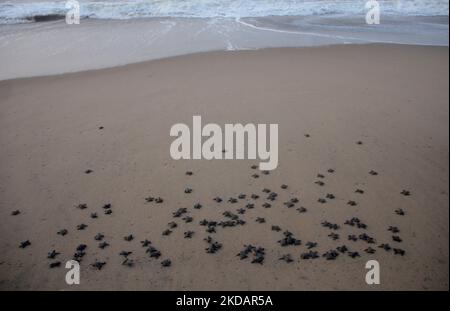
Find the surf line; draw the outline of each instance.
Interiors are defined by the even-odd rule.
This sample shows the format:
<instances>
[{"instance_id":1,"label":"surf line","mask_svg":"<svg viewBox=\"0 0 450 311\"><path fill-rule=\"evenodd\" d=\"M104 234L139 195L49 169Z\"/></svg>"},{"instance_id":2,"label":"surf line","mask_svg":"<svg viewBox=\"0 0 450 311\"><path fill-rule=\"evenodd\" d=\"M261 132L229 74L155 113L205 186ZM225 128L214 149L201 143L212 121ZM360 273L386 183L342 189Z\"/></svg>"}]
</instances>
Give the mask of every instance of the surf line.
<instances>
[{"instance_id":1,"label":"surf line","mask_svg":"<svg viewBox=\"0 0 450 311\"><path fill-rule=\"evenodd\" d=\"M224 124L224 131L218 124L212 123L205 124L202 128L202 117L198 115L193 117L192 128L192 153L191 150L191 130L189 126L183 123L178 123L173 125L170 130L170 137L177 137L172 143L170 147L170 155L174 160L187 159L204 159L208 160L217 159L255 159L260 158L259 170L273 170L277 168L278 164L278 124L254 124L250 123L243 125L239 123L235 124ZM267 129L268 127L269 135L267 135Z\"/></svg>"}]
</instances>

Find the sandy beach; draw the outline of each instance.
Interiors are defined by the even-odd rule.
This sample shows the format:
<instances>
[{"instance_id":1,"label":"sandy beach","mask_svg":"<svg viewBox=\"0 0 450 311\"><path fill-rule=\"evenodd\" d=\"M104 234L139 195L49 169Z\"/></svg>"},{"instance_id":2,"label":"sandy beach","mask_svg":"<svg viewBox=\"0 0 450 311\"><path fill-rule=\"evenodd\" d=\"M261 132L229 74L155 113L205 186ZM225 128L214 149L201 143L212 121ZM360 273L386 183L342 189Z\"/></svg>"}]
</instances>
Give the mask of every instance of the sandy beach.
<instances>
[{"instance_id":1,"label":"sandy beach","mask_svg":"<svg viewBox=\"0 0 450 311\"><path fill-rule=\"evenodd\" d=\"M448 290L449 244L448 207L449 159L448 47L368 44L200 53L99 70L52 76L0 81L0 290ZM205 123L279 123L279 166L267 175L251 167L258 161L242 160L172 160L169 154L171 126L176 123L192 124L192 115L201 115ZM81 284L76 286L66 285L64 263L72 258L79 244L87 246L81 262ZM381 267L381 285L370 286L365 283L365 263L372 258L378 260ZM253 254L241 260L237 254L248 244L264 248L264 264L251 263ZM202 220L222 222L231 214L246 222L232 227L215 226L215 232L206 232L208 226L199 225ZM343 245L361 256L352 258L345 252L329 261L322 254ZM302 245L279 245L287 229ZM147 239L162 255L153 259L140 242ZM206 252L208 236L222 245L213 255ZM129 251L133 266L122 265L121 251ZM404 255L380 248L383 243L404 251ZM302 254L317 250L318 259L301 259ZM279 194L273 202L268 200L264 188ZM347 224L354 216L368 228ZM107 262L100 271L90 265L97 260ZM162 234L173 220L177 225L168 236ZM172 217L179 208L187 208L182 217ZM60 253L54 260L46 257L53 249ZM288 262L278 259L288 253L294 261ZM339 225L335 230L323 226L324 222ZM145 201L149 197L164 199L161 203ZM375 241L371 244L360 237L364 233ZM171 259L171 267L160 266L164 259ZM49 268L49 263L61 261L61 267ZM32 243L23 249L18 246L27 239ZM101 250L98 245L105 241L110 245ZM184 238L187 231L194 231L192 238ZM101 241L93 238L99 233L105 235ZM130 242L123 239L131 233L134 237ZM307 242L318 243L310 251ZM56 233L63 229L68 230L65 236ZM82 230L76 230L81 223L88 226ZM221 203L214 201L215 196L224 199ZM366 253L370 246L376 253ZM399 232L388 231L394 226ZM237 203L227 202L236 197Z\"/></svg>"}]
</instances>

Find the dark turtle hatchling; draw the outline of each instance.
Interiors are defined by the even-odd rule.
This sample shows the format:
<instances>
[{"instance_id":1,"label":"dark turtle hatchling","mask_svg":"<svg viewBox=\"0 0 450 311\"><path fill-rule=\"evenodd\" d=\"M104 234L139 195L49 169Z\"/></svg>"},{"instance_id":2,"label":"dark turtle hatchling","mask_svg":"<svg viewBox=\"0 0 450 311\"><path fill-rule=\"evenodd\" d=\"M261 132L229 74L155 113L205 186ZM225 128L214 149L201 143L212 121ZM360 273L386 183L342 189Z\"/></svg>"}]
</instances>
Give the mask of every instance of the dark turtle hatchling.
<instances>
[{"instance_id":1,"label":"dark turtle hatchling","mask_svg":"<svg viewBox=\"0 0 450 311\"><path fill-rule=\"evenodd\" d=\"M146 250L146 253L149 253L151 258L155 258L157 259L161 256L161 252L155 248L151 246Z\"/></svg>"},{"instance_id":2,"label":"dark turtle hatchling","mask_svg":"<svg viewBox=\"0 0 450 311\"><path fill-rule=\"evenodd\" d=\"M357 141L356 144L359 145L363 145L363 142L361 141Z\"/></svg>"},{"instance_id":3,"label":"dark turtle hatchling","mask_svg":"<svg viewBox=\"0 0 450 311\"><path fill-rule=\"evenodd\" d=\"M269 175L271 173L269 171L265 170L261 172L261 173L265 175Z\"/></svg>"},{"instance_id":4,"label":"dark turtle hatchling","mask_svg":"<svg viewBox=\"0 0 450 311\"><path fill-rule=\"evenodd\" d=\"M189 188L185 188L184 193L188 194L192 193L193 189Z\"/></svg>"},{"instance_id":5,"label":"dark turtle hatchling","mask_svg":"<svg viewBox=\"0 0 450 311\"><path fill-rule=\"evenodd\" d=\"M94 219L98 218L98 214L94 212L95 213L91 213L90 216L93 220Z\"/></svg>"},{"instance_id":6,"label":"dark turtle hatchling","mask_svg":"<svg viewBox=\"0 0 450 311\"><path fill-rule=\"evenodd\" d=\"M133 267L134 265L134 260L127 258L122 262L122 265L129 267Z\"/></svg>"},{"instance_id":7,"label":"dark turtle hatchling","mask_svg":"<svg viewBox=\"0 0 450 311\"><path fill-rule=\"evenodd\" d=\"M11 212L12 217L13 216L16 216L20 214L21 213L20 210L15 210Z\"/></svg>"},{"instance_id":8,"label":"dark turtle hatchling","mask_svg":"<svg viewBox=\"0 0 450 311\"><path fill-rule=\"evenodd\" d=\"M54 251L56 250L52 250L52 251L48 253L47 258L52 259L53 259L58 255L61 253Z\"/></svg>"},{"instance_id":9,"label":"dark turtle hatchling","mask_svg":"<svg viewBox=\"0 0 450 311\"><path fill-rule=\"evenodd\" d=\"M258 165L253 165L252 164L251 169L257 169L258 167Z\"/></svg>"},{"instance_id":10,"label":"dark turtle hatchling","mask_svg":"<svg viewBox=\"0 0 450 311\"><path fill-rule=\"evenodd\" d=\"M385 251L389 251L391 250L391 246L389 244L385 243L384 243L380 245L379 244L379 248L381 248L385 250Z\"/></svg>"},{"instance_id":11,"label":"dark turtle hatchling","mask_svg":"<svg viewBox=\"0 0 450 311\"><path fill-rule=\"evenodd\" d=\"M163 236L167 236L171 234L173 232L171 230L167 229L163 231L162 234Z\"/></svg>"},{"instance_id":12,"label":"dark turtle hatchling","mask_svg":"<svg viewBox=\"0 0 450 311\"><path fill-rule=\"evenodd\" d=\"M378 174L376 171L372 170L368 172L370 173L369 174L373 176L377 176Z\"/></svg>"},{"instance_id":13,"label":"dark turtle hatchling","mask_svg":"<svg viewBox=\"0 0 450 311\"><path fill-rule=\"evenodd\" d=\"M258 174L252 174L251 177L256 179L260 177L259 176Z\"/></svg>"},{"instance_id":14,"label":"dark turtle hatchling","mask_svg":"<svg viewBox=\"0 0 450 311\"><path fill-rule=\"evenodd\" d=\"M325 184L325 183L321 181L317 181L314 183L320 186L324 186Z\"/></svg>"},{"instance_id":15,"label":"dark turtle hatchling","mask_svg":"<svg viewBox=\"0 0 450 311\"><path fill-rule=\"evenodd\" d=\"M185 223L189 223L193 221L193 217L189 216L186 216L181 219L185 221Z\"/></svg>"},{"instance_id":16,"label":"dark turtle hatchling","mask_svg":"<svg viewBox=\"0 0 450 311\"><path fill-rule=\"evenodd\" d=\"M108 245L109 247L109 243L108 243L104 241L104 242L99 243L98 247L101 249L103 249L107 247Z\"/></svg>"},{"instance_id":17,"label":"dark turtle hatchling","mask_svg":"<svg viewBox=\"0 0 450 311\"><path fill-rule=\"evenodd\" d=\"M87 208L87 204L79 204L76 206L77 208L82 210Z\"/></svg>"},{"instance_id":18,"label":"dark turtle hatchling","mask_svg":"<svg viewBox=\"0 0 450 311\"><path fill-rule=\"evenodd\" d=\"M353 258L353 259L357 257L361 257L359 253L357 252L348 252L349 257Z\"/></svg>"},{"instance_id":19,"label":"dark turtle hatchling","mask_svg":"<svg viewBox=\"0 0 450 311\"><path fill-rule=\"evenodd\" d=\"M83 223L79 225L77 225L77 230L84 230L87 226L87 225Z\"/></svg>"},{"instance_id":20,"label":"dark turtle hatchling","mask_svg":"<svg viewBox=\"0 0 450 311\"><path fill-rule=\"evenodd\" d=\"M189 176L192 176L193 174L193 172L191 171L186 171L186 173L185 174Z\"/></svg>"},{"instance_id":21,"label":"dark turtle hatchling","mask_svg":"<svg viewBox=\"0 0 450 311\"><path fill-rule=\"evenodd\" d=\"M329 193L326 195L327 200L328 199L335 199L335 196L333 194Z\"/></svg>"},{"instance_id":22,"label":"dark turtle hatchling","mask_svg":"<svg viewBox=\"0 0 450 311\"><path fill-rule=\"evenodd\" d=\"M329 237L333 240L338 240L339 238L339 234L333 233L333 232L329 234L328 237Z\"/></svg>"},{"instance_id":23,"label":"dark turtle hatchling","mask_svg":"<svg viewBox=\"0 0 450 311\"><path fill-rule=\"evenodd\" d=\"M223 200L219 197L215 197L213 200L218 203L221 203L222 201Z\"/></svg>"},{"instance_id":24,"label":"dark turtle hatchling","mask_svg":"<svg viewBox=\"0 0 450 311\"><path fill-rule=\"evenodd\" d=\"M266 202L261 205L265 208L271 208L271 204Z\"/></svg>"},{"instance_id":25,"label":"dark turtle hatchling","mask_svg":"<svg viewBox=\"0 0 450 311\"><path fill-rule=\"evenodd\" d=\"M202 207L203 206L199 203L197 203L194 205L194 209L201 209Z\"/></svg>"},{"instance_id":26,"label":"dark turtle hatchling","mask_svg":"<svg viewBox=\"0 0 450 311\"><path fill-rule=\"evenodd\" d=\"M290 263L294 261L293 260L290 254L286 254L282 256L278 259L281 260L282 260L286 262L286 263Z\"/></svg>"},{"instance_id":27,"label":"dark turtle hatchling","mask_svg":"<svg viewBox=\"0 0 450 311\"><path fill-rule=\"evenodd\" d=\"M301 259L309 260L307 259L314 259L319 258L319 255L317 251L310 251L308 252L303 253L300 255Z\"/></svg>"},{"instance_id":28,"label":"dark turtle hatchling","mask_svg":"<svg viewBox=\"0 0 450 311\"><path fill-rule=\"evenodd\" d=\"M170 267L171 265L171 260L167 259L166 259L162 261L161 264L163 267Z\"/></svg>"},{"instance_id":29,"label":"dark turtle hatchling","mask_svg":"<svg viewBox=\"0 0 450 311\"><path fill-rule=\"evenodd\" d=\"M85 174L91 174L93 171L94 170L88 169L86 171L85 169Z\"/></svg>"},{"instance_id":30,"label":"dark turtle hatchling","mask_svg":"<svg viewBox=\"0 0 450 311\"><path fill-rule=\"evenodd\" d=\"M241 194L238 195L238 198L241 199L245 199L246 198L246 194L241 193Z\"/></svg>"},{"instance_id":31,"label":"dark turtle hatchling","mask_svg":"<svg viewBox=\"0 0 450 311\"><path fill-rule=\"evenodd\" d=\"M131 254L133 253L130 251L122 251L118 254L121 256L122 256L126 258Z\"/></svg>"},{"instance_id":32,"label":"dark turtle hatchling","mask_svg":"<svg viewBox=\"0 0 450 311\"><path fill-rule=\"evenodd\" d=\"M401 249L397 248L393 248L394 253L395 255L399 255L403 256L405 255L405 251Z\"/></svg>"},{"instance_id":33,"label":"dark turtle hatchling","mask_svg":"<svg viewBox=\"0 0 450 311\"><path fill-rule=\"evenodd\" d=\"M402 189L401 194L405 196L410 196L411 195L410 191L406 190L403 190Z\"/></svg>"},{"instance_id":34,"label":"dark turtle hatchling","mask_svg":"<svg viewBox=\"0 0 450 311\"><path fill-rule=\"evenodd\" d=\"M281 187L281 189L287 189L288 187L288 185L284 184L282 184Z\"/></svg>"},{"instance_id":35,"label":"dark turtle hatchling","mask_svg":"<svg viewBox=\"0 0 450 311\"><path fill-rule=\"evenodd\" d=\"M294 203L298 203L299 201L300 200L296 197L294 197L290 199L290 202Z\"/></svg>"},{"instance_id":36,"label":"dark turtle hatchling","mask_svg":"<svg viewBox=\"0 0 450 311\"><path fill-rule=\"evenodd\" d=\"M163 203L163 199L161 197L157 197L154 201L156 201L154 202L158 204Z\"/></svg>"},{"instance_id":37,"label":"dark turtle hatchling","mask_svg":"<svg viewBox=\"0 0 450 311\"><path fill-rule=\"evenodd\" d=\"M129 235L124 237L124 240L129 242L133 240L134 238L135 237L131 234Z\"/></svg>"},{"instance_id":38,"label":"dark turtle hatchling","mask_svg":"<svg viewBox=\"0 0 450 311\"><path fill-rule=\"evenodd\" d=\"M355 192L356 193L360 194L364 194L364 190L360 189L356 189Z\"/></svg>"},{"instance_id":39,"label":"dark turtle hatchling","mask_svg":"<svg viewBox=\"0 0 450 311\"><path fill-rule=\"evenodd\" d=\"M401 243L399 242L402 242L402 239L398 236L394 235L392 237L393 241Z\"/></svg>"},{"instance_id":40,"label":"dark turtle hatchling","mask_svg":"<svg viewBox=\"0 0 450 311\"><path fill-rule=\"evenodd\" d=\"M109 209L111 209L112 205L111 203L108 203L104 204L102 208L106 210Z\"/></svg>"},{"instance_id":41,"label":"dark turtle hatchling","mask_svg":"<svg viewBox=\"0 0 450 311\"><path fill-rule=\"evenodd\" d=\"M335 170L330 168L330 169L327 170L328 173L334 173L335 171Z\"/></svg>"},{"instance_id":42,"label":"dark turtle hatchling","mask_svg":"<svg viewBox=\"0 0 450 311\"><path fill-rule=\"evenodd\" d=\"M272 231L274 231L278 232L282 230L279 226L275 225L272 225L271 228Z\"/></svg>"},{"instance_id":43,"label":"dark turtle hatchling","mask_svg":"<svg viewBox=\"0 0 450 311\"><path fill-rule=\"evenodd\" d=\"M245 214L246 210L242 208L238 208L240 209L237 209L237 213L240 214Z\"/></svg>"},{"instance_id":44,"label":"dark turtle hatchling","mask_svg":"<svg viewBox=\"0 0 450 311\"><path fill-rule=\"evenodd\" d=\"M270 193L271 191L271 190L267 188L263 188L262 191L264 193Z\"/></svg>"},{"instance_id":45,"label":"dark turtle hatchling","mask_svg":"<svg viewBox=\"0 0 450 311\"><path fill-rule=\"evenodd\" d=\"M180 217L184 214L187 213L187 209L185 208L179 208L178 210L172 213L173 217Z\"/></svg>"},{"instance_id":46,"label":"dark turtle hatchling","mask_svg":"<svg viewBox=\"0 0 450 311\"><path fill-rule=\"evenodd\" d=\"M317 178L321 178L322 179L326 177L322 174L317 174Z\"/></svg>"},{"instance_id":47,"label":"dark turtle hatchling","mask_svg":"<svg viewBox=\"0 0 450 311\"><path fill-rule=\"evenodd\" d=\"M308 210L304 207L300 207L296 209L299 213L304 213Z\"/></svg>"},{"instance_id":48,"label":"dark turtle hatchling","mask_svg":"<svg viewBox=\"0 0 450 311\"><path fill-rule=\"evenodd\" d=\"M154 197L150 196L149 196L145 198L145 201L148 203L152 202L156 199Z\"/></svg>"},{"instance_id":49,"label":"dark turtle hatchling","mask_svg":"<svg viewBox=\"0 0 450 311\"><path fill-rule=\"evenodd\" d=\"M401 209L396 209L395 212L398 216L399 215L404 216L405 215L405 211L404 210L400 208Z\"/></svg>"},{"instance_id":50,"label":"dark turtle hatchling","mask_svg":"<svg viewBox=\"0 0 450 311\"><path fill-rule=\"evenodd\" d=\"M141 240L141 245L144 247L148 247L151 243L151 241L147 239L146 239L142 241Z\"/></svg>"},{"instance_id":51,"label":"dark turtle hatchling","mask_svg":"<svg viewBox=\"0 0 450 311\"><path fill-rule=\"evenodd\" d=\"M339 253L334 250L330 250L323 254L323 257L327 258L325 259L328 260L335 260L339 255Z\"/></svg>"},{"instance_id":52,"label":"dark turtle hatchling","mask_svg":"<svg viewBox=\"0 0 450 311\"><path fill-rule=\"evenodd\" d=\"M248 203L247 205L246 203L246 208L249 209L253 209L254 208L254 204L252 203Z\"/></svg>"},{"instance_id":53,"label":"dark turtle hatchling","mask_svg":"<svg viewBox=\"0 0 450 311\"><path fill-rule=\"evenodd\" d=\"M291 208L295 206L295 204L289 201L287 202L282 203L286 206L286 207Z\"/></svg>"},{"instance_id":54,"label":"dark turtle hatchling","mask_svg":"<svg viewBox=\"0 0 450 311\"><path fill-rule=\"evenodd\" d=\"M399 233L400 231L397 227L393 226L389 226L388 231L391 231L393 233Z\"/></svg>"},{"instance_id":55,"label":"dark turtle hatchling","mask_svg":"<svg viewBox=\"0 0 450 311\"><path fill-rule=\"evenodd\" d=\"M356 242L358 239L359 238L355 235L348 235L348 240L350 240Z\"/></svg>"},{"instance_id":56,"label":"dark turtle hatchling","mask_svg":"<svg viewBox=\"0 0 450 311\"><path fill-rule=\"evenodd\" d=\"M309 134L305 134L303 135L307 138L311 137L311 135Z\"/></svg>"},{"instance_id":57,"label":"dark turtle hatchling","mask_svg":"<svg viewBox=\"0 0 450 311\"><path fill-rule=\"evenodd\" d=\"M344 253L348 251L348 248L344 245L337 247L337 250L342 253Z\"/></svg>"},{"instance_id":58,"label":"dark turtle hatchling","mask_svg":"<svg viewBox=\"0 0 450 311\"><path fill-rule=\"evenodd\" d=\"M68 232L68 230L66 229L62 229L58 231L57 234L63 236L65 236Z\"/></svg>"},{"instance_id":59,"label":"dark turtle hatchling","mask_svg":"<svg viewBox=\"0 0 450 311\"><path fill-rule=\"evenodd\" d=\"M318 201L319 203L323 204L327 202L325 199L321 198L319 198Z\"/></svg>"},{"instance_id":60,"label":"dark turtle hatchling","mask_svg":"<svg viewBox=\"0 0 450 311\"><path fill-rule=\"evenodd\" d=\"M49 268L54 268L59 267L61 266L61 262L59 261L55 261L57 262L53 262L49 264Z\"/></svg>"},{"instance_id":61,"label":"dark turtle hatchling","mask_svg":"<svg viewBox=\"0 0 450 311\"><path fill-rule=\"evenodd\" d=\"M178 226L177 223L172 221L173 222L169 222L168 225L168 227L172 229L177 227Z\"/></svg>"},{"instance_id":62,"label":"dark turtle hatchling","mask_svg":"<svg viewBox=\"0 0 450 311\"><path fill-rule=\"evenodd\" d=\"M185 232L184 233L184 238L192 238L192 237L194 233L194 231L187 231Z\"/></svg>"},{"instance_id":63,"label":"dark turtle hatchling","mask_svg":"<svg viewBox=\"0 0 450 311\"><path fill-rule=\"evenodd\" d=\"M112 210L110 209L108 209L104 211L105 216L106 215L108 215L112 214Z\"/></svg>"},{"instance_id":64,"label":"dark turtle hatchling","mask_svg":"<svg viewBox=\"0 0 450 311\"><path fill-rule=\"evenodd\" d=\"M375 239L371 237L365 233L363 233L358 236L359 239L364 241L370 244L374 244L375 243Z\"/></svg>"},{"instance_id":65,"label":"dark turtle hatchling","mask_svg":"<svg viewBox=\"0 0 450 311\"><path fill-rule=\"evenodd\" d=\"M351 200L346 203L351 206L356 206L357 204L355 201Z\"/></svg>"},{"instance_id":66,"label":"dark turtle hatchling","mask_svg":"<svg viewBox=\"0 0 450 311\"><path fill-rule=\"evenodd\" d=\"M310 241L305 244L307 248L307 249L311 249L317 246L319 244L316 242L312 242Z\"/></svg>"},{"instance_id":67,"label":"dark turtle hatchling","mask_svg":"<svg viewBox=\"0 0 450 311\"><path fill-rule=\"evenodd\" d=\"M228 202L233 204L238 202L239 201L235 198L232 197L228 199Z\"/></svg>"},{"instance_id":68,"label":"dark turtle hatchling","mask_svg":"<svg viewBox=\"0 0 450 311\"><path fill-rule=\"evenodd\" d=\"M86 250L87 246L86 244L79 244L76 249L78 251L82 251Z\"/></svg>"},{"instance_id":69,"label":"dark turtle hatchling","mask_svg":"<svg viewBox=\"0 0 450 311\"><path fill-rule=\"evenodd\" d=\"M252 193L251 198L255 200L259 198L259 195L255 194L253 194Z\"/></svg>"},{"instance_id":70,"label":"dark turtle hatchling","mask_svg":"<svg viewBox=\"0 0 450 311\"><path fill-rule=\"evenodd\" d=\"M369 247L364 250L366 253L373 254L377 251L371 247Z\"/></svg>"},{"instance_id":71,"label":"dark turtle hatchling","mask_svg":"<svg viewBox=\"0 0 450 311\"><path fill-rule=\"evenodd\" d=\"M264 218L260 217L257 217L255 221L259 223L265 223L266 222Z\"/></svg>"},{"instance_id":72,"label":"dark turtle hatchling","mask_svg":"<svg viewBox=\"0 0 450 311\"><path fill-rule=\"evenodd\" d=\"M101 233L99 233L93 238L97 241L102 241L104 237L105 236Z\"/></svg>"},{"instance_id":73,"label":"dark turtle hatchling","mask_svg":"<svg viewBox=\"0 0 450 311\"><path fill-rule=\"evenodd\" d=\"M98 270L101 270L106 263L106 262L99 261L95 261L93 264L90 265Z\"/></svg>"}]
</instances>

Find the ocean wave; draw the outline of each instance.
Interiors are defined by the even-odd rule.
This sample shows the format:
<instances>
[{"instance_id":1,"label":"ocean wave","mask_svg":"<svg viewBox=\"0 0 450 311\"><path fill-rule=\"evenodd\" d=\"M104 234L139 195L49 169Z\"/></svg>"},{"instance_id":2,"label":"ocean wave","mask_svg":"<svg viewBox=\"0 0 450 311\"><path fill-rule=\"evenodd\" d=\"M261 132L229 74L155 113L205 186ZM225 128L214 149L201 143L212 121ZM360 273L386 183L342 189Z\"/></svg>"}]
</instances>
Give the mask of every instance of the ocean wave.
<instances>
[{"instance_id":1,"label":"ocean wave","mask_svg":"<svg viewBox=\"0 0 450 311\"><path fill-rule=\"evenodd\" d=\"M340 15L363 15L366 11L365 6L366 0L139 0L121 1L115 0L104 1L80 0L80 16L84 18L109 19L126 19L152 17L198 17L202 18L217 17L230 17L234 18L247 17L282 16L292 15L301 16ZM65 5L66 1L57 0L55 1L28 1L24 2L0 1L0 24L5 24L47 20L46 16L60 16L65 15L66 11ZM449 0L379 0L382 15L421 16L448 15L449 7Z\"/></svg>"}]
</instances>

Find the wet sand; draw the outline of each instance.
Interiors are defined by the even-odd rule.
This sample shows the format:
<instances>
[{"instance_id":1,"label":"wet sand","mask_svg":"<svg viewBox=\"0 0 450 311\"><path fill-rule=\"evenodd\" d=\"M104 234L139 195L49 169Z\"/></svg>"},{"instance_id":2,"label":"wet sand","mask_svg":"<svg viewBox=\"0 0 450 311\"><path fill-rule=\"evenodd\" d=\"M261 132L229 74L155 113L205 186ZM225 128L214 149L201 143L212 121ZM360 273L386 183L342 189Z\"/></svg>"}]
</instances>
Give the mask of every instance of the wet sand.
<instances>
[{"instance_id":1,"label":"wet sand","mask_svg":"<svg viewBox=\"0 0 450 311\"><path fill-rule=\"evenodd\" d=\"M75 290L79 289L196 290L448 290L448 178L449 136L448 47L381 45L349 45L311 48L290 48L196 54L101 70L56 76L0 81L0 290ZM175 123L191 124L193 115L201 115L204 123L279 123L279 167L267 175L250 168L259 161L190 160L176 161L169 158L170 128ZM81 263L81 285L66 286L64 262L72 258L79 244L88 245ZM216 233L207 233L200 220L226 221L225 211L235 214L247 223L231 227L215 226ZM365 283L365 262L377 259L381 266L381 285L369 286ZM253 257L241 260L236 255L248 244L266 249L263 264L251 263ZM343 245L361 256L354 258L343 252L334 260L327 260L322 254ZM317 242L318 259L300 259L308 241ZM278 242L287 229L303 243L283 247ZM163 254L159 259L151 258L139 241L147 239ZM214 254L205 253L207 235L223 246ZM376 243L348 240L348 236L364 234L376 239ZM120 251L132 251L133 267L124 266ZM383 242L405 251L404 256L378 248ZM368 229L345 225L352 217L357 217ZM100 250L94 237L100 232L109 247ZM264 187L279 194L275 201L267 201ZM161 234L172 220L178 224L167 237ZM180 208L187 208L187 213L177 219L171 215ZM90 265L97 260L107 262L100 271ZM339 229L332 230L321 225L325 221L339 225ZM163 198L163 203L145 202L148 196ZM290 208L283 204L294 197L300 200ZM46 254L54 249L60 253L52 261ZM228 198L237 198L241 192L247 197L230 204ZM278 259L288 253L294 261L289 263ZM111 203L112 214L107 215L102 207ZM28 239L32 245L22 249L18 244ZM49 264L60 260L63 266L50 269ZM171 259L171 267L161 267L163 259ZM396 226L401 231L393 235L388 226ZM191 239L184 239L187 230L195 231ZM331 231L339 235L338 241L328 237ZM194 218L189 224L182 219L186 214ZM376 250L375 255L364 252L370 246ZM56 233L64 228L69 232L64 237ZM271 231L272 224L279 226L283 231ZM220 204L213 200L216 195L224 199ZM84 230L76 230L81 223L88 225ZM123 238L130 234L135 237L131 242ZM392 235L401 237L402 242L393 241ZM256 222L256 217L264 217L265 223ZM271 208L263 208L264 201L271 203ZM410 191L410 196L401 195L402 190ZM402 216L395 213L400 209L406 213ZM76 207L86 203L86 210ZM184 193L188 186L193 193ZM246 214L237 214L242 207Z\"/></svg>"}]
</instances>

